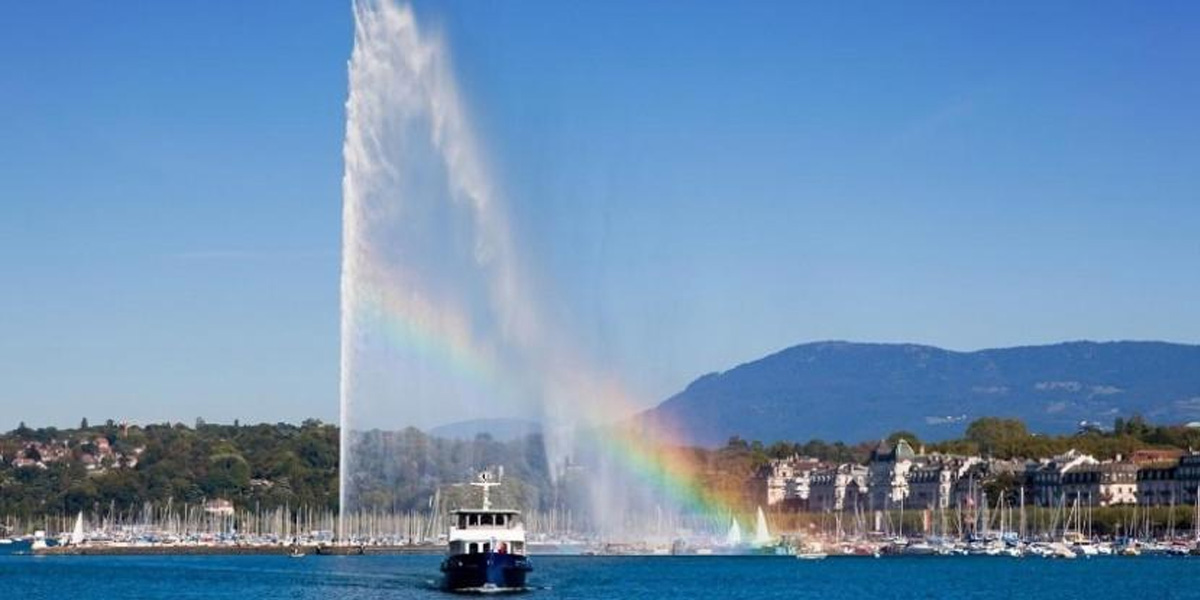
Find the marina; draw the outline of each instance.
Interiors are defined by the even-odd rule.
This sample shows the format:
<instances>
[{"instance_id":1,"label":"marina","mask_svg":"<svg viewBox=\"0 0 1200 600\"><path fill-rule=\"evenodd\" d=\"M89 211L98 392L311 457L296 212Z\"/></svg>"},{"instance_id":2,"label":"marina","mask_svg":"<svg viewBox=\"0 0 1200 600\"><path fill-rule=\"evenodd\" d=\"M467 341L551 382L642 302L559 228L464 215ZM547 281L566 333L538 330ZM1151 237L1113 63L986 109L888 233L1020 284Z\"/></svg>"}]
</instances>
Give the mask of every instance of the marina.
<instances>
[{"instance_id":1,"label":"marina","mask_svg":"<svg viewBox=\"0 0 1200 600\"><path fill-rule=\"evenodd\" d=\"M452 511L456 526L428 537L408 538L398 534L339 541L328 531L278 533L239 531L234 521L221 531L174 530L149 524L109 528L85 526L83 515L78 515L73 529L52 534L41 531L0 539L0 554L150 556L191 555L301 555L311 556L442 555L451 547L451 554L471 554L470 544L475 543L474 553L511 552L513 556L596 556L793 557L806 560L829 558L966 557L1072 559L1101 557L1128 558L1157 556L1200 557L1200 536L1193 530L1158 529L1166 535L1097 535L1087 530L1085 513L1068 511L1059 528L1021 535L1018 530L999 525L1001 513L967 535L957 535L945 529L931 528L927 532L883 529L872 530L856 529L835 518L835 528L808 528L804 531L771 532L768 515L758 510L753 531L744 537L736 518L725 533L653 539L606 539L589 535L557 536L543 532L528 539L518 512L486 508L487 524L478 508ZM901 517L898 512L878 515L881 524ZM1021 519L1014 509L1012 520L1009 524ZM862 524L865 519L845 519Z\"/></svg>"}]
</instances>

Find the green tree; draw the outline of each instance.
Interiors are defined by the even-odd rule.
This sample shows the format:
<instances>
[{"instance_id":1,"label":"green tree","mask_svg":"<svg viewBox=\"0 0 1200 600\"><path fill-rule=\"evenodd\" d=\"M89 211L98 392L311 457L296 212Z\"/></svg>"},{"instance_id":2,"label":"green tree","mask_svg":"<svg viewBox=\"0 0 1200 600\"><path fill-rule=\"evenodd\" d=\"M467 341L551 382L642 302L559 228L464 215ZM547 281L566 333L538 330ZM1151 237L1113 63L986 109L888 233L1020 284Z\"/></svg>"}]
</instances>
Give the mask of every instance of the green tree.
<instances>
[{"instance_id":1,"label":"green tree","mask_svg":"<svg viewBox=\"0 0 1200 600\"><path fill-rule=\"evenodd\" d=\"M210 458L207 474L202 485L203 489L211 496L226 497L234 497L242 495L249 488L250 467L243 457L236 454L226 453L214 455Z\"/></svg>"},{"instance_id":2,"label":"green tree","mask_svg":"<svg viewBox=\"0 0 1200 600\"><path fill-rule=\"evenodd\" d=\"M1025 424L1021 420L992 417L984 417L974 421L968 425L965 434L965 439L978 445L980 451L1001 458L1012 458L1021 454L1024 447L1030 436Z\"/></svg>"}]
</instances>

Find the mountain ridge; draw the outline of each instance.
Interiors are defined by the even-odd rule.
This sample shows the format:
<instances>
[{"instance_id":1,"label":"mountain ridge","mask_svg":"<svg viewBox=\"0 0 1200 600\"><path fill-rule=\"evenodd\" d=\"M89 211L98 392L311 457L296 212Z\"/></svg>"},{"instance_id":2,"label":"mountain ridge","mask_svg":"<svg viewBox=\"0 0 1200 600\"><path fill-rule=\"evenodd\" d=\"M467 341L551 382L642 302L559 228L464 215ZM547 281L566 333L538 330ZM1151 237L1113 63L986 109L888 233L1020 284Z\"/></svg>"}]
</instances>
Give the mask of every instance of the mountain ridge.
<instances>
[{"instance_id":1,"label":"mountain ridge","mask_svg":"<svg viewBox=\"0 0 1200 600\"><path fill-rule=\"evenodd\" d=\"M1074 429L1081 420L1110 424L1114 418L1139 414L1160 422L1184 422L1200 418L1200 345L1148 340L1097 341L1087 340L962 351L921 344L825 340L794 345L723 371L704 374L658 405L638 415L639 420L668 422L692 443L713 446L733 435L766 441L818 438L851 442L877 438L902 428L934 439L957 436L968 421L984 415L1023 418L1033 430L1056 434Z\"/></svg>"}]
</instances>

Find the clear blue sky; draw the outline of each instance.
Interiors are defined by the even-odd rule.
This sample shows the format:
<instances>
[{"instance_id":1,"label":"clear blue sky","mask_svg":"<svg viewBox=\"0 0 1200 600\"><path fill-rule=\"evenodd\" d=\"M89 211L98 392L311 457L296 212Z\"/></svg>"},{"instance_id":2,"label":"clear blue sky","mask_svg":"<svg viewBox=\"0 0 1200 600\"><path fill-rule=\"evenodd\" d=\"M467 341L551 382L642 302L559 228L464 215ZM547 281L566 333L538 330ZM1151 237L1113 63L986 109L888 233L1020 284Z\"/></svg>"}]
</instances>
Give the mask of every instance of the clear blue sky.
<instances>
[{"instance_id":1,"label":"clear blue sky","mask_svg":"<svg viewBox=\"0 0 1200 600\"><path fill-rule=\"evenodd\" d=\"M664 397L694 378L799 342L822 339L919 342L964 349L1088 338L1200 341L1200 6L1193 2L877 3L469 2L418 3L421 22L448 38L461 86L525 248L560 303L575 315L580 343L652 396ZM348 4L223 2L12 3L0 21L0 423L75 425L81 417L192 421L336 419L341 148L352 21Z\"/></svg>"}]
</instances>

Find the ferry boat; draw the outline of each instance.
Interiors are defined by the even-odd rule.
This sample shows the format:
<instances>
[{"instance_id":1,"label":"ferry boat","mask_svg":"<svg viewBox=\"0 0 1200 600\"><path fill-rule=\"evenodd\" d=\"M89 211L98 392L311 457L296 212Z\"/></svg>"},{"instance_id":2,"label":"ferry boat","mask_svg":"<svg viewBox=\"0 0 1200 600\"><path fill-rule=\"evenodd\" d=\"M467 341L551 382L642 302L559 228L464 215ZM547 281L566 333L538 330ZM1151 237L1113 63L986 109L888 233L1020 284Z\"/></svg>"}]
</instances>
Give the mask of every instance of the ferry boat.
<instances>
[{"instance_id":1,"label":"ferry boat","mask_svg":"<svg viewBox=\"0 0 1200 600\"><path fill-rule=\"evenodd\" d=\"M520 512L516 510L492 508L489 499L489 489L499 484L483 472L472 485L482 488L482 503L480 509L461 509L450 512L451 524L449 530L447 556L441 564L444 589L455 592L497 592L526 590L526 576L532 569L532 563L526 555L526 539Z\"/></svg>"}]
</instances>

